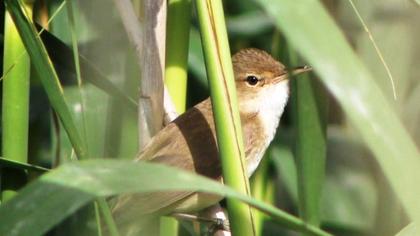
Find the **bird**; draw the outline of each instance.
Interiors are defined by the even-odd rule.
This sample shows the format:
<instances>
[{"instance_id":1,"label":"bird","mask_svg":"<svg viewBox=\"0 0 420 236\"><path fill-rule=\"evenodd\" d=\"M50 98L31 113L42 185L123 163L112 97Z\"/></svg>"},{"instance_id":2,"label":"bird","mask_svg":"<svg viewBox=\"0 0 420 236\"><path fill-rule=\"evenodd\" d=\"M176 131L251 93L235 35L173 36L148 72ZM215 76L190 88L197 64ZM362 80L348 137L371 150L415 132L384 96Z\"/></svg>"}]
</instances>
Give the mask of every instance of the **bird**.
<instances>
[{"instance_id":1,"label":"bird","mask_svg":"<svg viewBox=\"0 0 420 236\"><path fill-rule=\"evenodd\" d=\"M300 67L289 70L282 64L265 51L253 48L246 48L233 55L232 60L243 136L247 175L250 177L256 169L275 134L289 97L289 78L293 75L308 71L310 67ZM211 99L207 98L178 117L155 135L136 158L135 161L146 161L163 164L201 175L223 183L222 170L217 144L215 126L212 109ZM141 230L140 219L147 216L153 216L177 213L194 213L218 203L223 197L214 194L184 191L141 194L127 194L117 197L112 212L115 222L124 235L138 235Z\"/></svg>"}]
</instances>

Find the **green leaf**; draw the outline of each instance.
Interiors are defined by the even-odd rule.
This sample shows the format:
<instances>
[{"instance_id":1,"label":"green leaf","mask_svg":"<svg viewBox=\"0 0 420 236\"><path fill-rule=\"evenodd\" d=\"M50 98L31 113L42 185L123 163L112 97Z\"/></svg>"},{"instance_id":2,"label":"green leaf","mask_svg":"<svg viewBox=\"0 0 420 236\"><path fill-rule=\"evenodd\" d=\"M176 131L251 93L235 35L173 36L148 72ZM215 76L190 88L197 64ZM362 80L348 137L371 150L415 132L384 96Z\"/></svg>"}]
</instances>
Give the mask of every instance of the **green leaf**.
<instances>
[{"instance_id":1,"label":"green leaf","mask_svg":"<svg viewBox=\"0 0 420 236\"><path fill-rule=\"evenodd\" d=\"M296 203L298 202L297 175L296 167L293 153L291 148L287 146L282 146L278 145L272 147L269 154L277 173L282 181L282 185L283 184L286 191L290 196L293 202Z\"/></svg>"},{"instance_id":2,"label":"green leaf","mask_svg":"<svg viewBox=\"0 0 420 236\"><path fill-rule=\"evenodd\" d=\"M143 162L138 162L115 160L87 160L78 162L68 163L63 165L32 182L20 191L18 195L0 207L0 235L14 236L41 235L83 206L98 197L107 197L124 193L140 193L166 191L201 191L223 195L243 201L270 215L274 220L290 229L306 232L310 232L314 235L330 235L314 226L307 225L299 219L271 206L239 193L226 186L206 178L162 165Z\"/></svg>"},{"instance_id":3,"label":"green leaf","mask_svg":"<svg viewBox=\"0 0 420 236\"><path fill-rule=\"evenodd\" d=\"M132 111L137 111L137 103L135 98L131 97L124 92L115 85L100 71L92 64L92 62L85 58L83 55L79 54L80 68L82 76L86 81L90 83L109 94L109 95L114 96L119 99L127 105ZM39 31L43 30L40 36L45 44L48 53L52 61L56 67L64 68L66 73L69 71L75 74L76 72L76 67L75 62L72 58L72 50L65 44L59 39L46 30L41 27L42 26L36 25Z\"/></svg>"},{"instance_id":4,"label":"green leaf","mask_svg":"<svg viewBox=\"0 0 420 236\"><path fill-rule=\"evenodd\" d=\"M50 171L48 170L50 169L39 166L26 163L24 163L17 161L7 159L3 158L0 158L0 166L3 167L8 167L22 170L35 171L39 172L43 172Z\"/></svg>"},{"instance_id":5,"label":"green leaf","mask_svg":"<svg viewBox=\"0 0 420 236\"><path fill-rule=\"evenodd\" d=\"M193 27L191 27L190 34L189 46L188 65L189 69L194 76L193 77L193 78L197 78L198 81L201 86L205 88L208 88L205 63L204 62L204 58L203 54L201 41L199 32Z\"/></svg>"},{"instance_id":6,"label":"green leaf","mask_svg":"<svg viewBox=\"0 0 420 236\"><path fill-rule=\"evenodd\" d=\"M169 0L168 4L166 42L165 83L167 87L173 103L178 114L184 113L186 109L187 89L188 59L189 39L191 15L191 0ZM163 217L160 222L160 235L165 236L178 235L179 224L175 219Z\"/></svg>"},{"instance_id":7,"label":"green leaf","mask_svg":"<svg viewBox=\"0 0 420 236\"><path fill-rule=\"evenodd\" d=\"M61 86L56 73L51 63L45 48L38 36L35 29L23 12L19 1L13 0L6 0L6 5L17 27L31 60L32 64L39 76L52 106L57 113L64 126L66 131L78 157L82 159L87 156L86 149L72 117L63 95Z\"/></svg>"},{"instance_id":8,"label":"green leaf","mask_svg":"<svg viewBox=\"0 0 420 236\"><path fill-rule=\"evenodd\" d=\"M273 28L273 24L267 16L260 11L252 11L240 15L227 18L227 28L230 36L246 37L250 37L258 35L265 33Z\"/></svg>"},{"instance_id":9,"label":"green leaf","mask_svg":"<svg viewBox=\"0 0 420 236\"><path fill-rule=\"evenodd\" d=\"M216 134L222 169L224 183L242 193L251 195L248 177L246 173L245 154L243 144L242 130L237 99L234 75L227 33L222 0L206 1L197 0L196 7L200 26L200 30L203 47L210 90L212 108L215 124ZM227 198L227 204L230 226L233 234L246 236L249 235L256 236L256 231L254 219L251 208L234 199Z\"/></svg>"},{"instance_id":10,"label":"green leaf","mask_svg":"<svg viewBox=\"0 0 420 236\"><path fill-rule=\"evenodd\" d=\"M29 119L29 98L30 76L30 59L27 53L14 23L9 13L6 12L4 20L4 47L3 64L4 78L2 85L2 114L1 118L2 132L1 134L2 138L2 154L5 158L19 162L27 162L28 158L28 141ZM10 173L10 170L3 169L1 176L1 193L0 198L5 201L12 197L16 193L14 192L24 184L25 174L18 170L13 170L14 173ZM32 11L30 4L25 6L28 11ZM18 175L22 178L17 178Z\"/></svg>"},{"instance_id":11,"label":"green leaf","mask_svg":"<svg viewBox=\"0 0 420 236\"><path fill-rule=\"evenodd\" d=\"M85 126L86 143L89 148L88 153L88 157L103 157L104 155L105 136L106 130L107 111L109 108L109 104L105 102L108 97L104 92L89 84L87 84L80 88L77 86L66 86L64 89L64 94L73 116L76 124L79 128ZM66 133L61 132L59 137L57 137L60 142L60 163L71 161L73 153L71 144L65 134ZM82 101L80 99L80 93L83 93L84 106L81 105Z\"/></svg>"},{"instance_id":12,"label":"green leaf","mask_svg":"<svg viewBox=\"0 0 420 236\"><path fill-rule=\"evenodd\" d=\"M185 112L186 107L187 85L187 66L188 60L189 38L191 14L191 0L168 0L168 7L167 33L166 48L165 77L165 82L177 112L180 114Z\"/></svg>"},{"instance_id":13,"label":"green leaf","mask_svg":"<svg viewBox=\"0 0 420 236\"><path fill-rule=\"evenodd\" d=\"M414 223L411 223L405 227L399 232L395 235L398 236L415 236L419 235L419 232L418 225Z\"/></svg>"},{"instance_id":14,"label":"green leaf","mask_svg":"<svg viewBox=\"0 0 420 236\"><path fill-rule=\"evenodd\" d=\"M295 152L295 156L298 178L299 212L302 218L312 225L320 225L320 202L325 173L326 153L326 130L328 101L325 90L320 83L307 75L303 75L292 80L292 98L293 120L296 131ZM291 61L290 62L292 66L297 66L297 58L295 52L291 51L289 53Z\"/></svg>"},{"instance_id":15,"label":"green leaf","mask_svg":"<svg viewBox=\"0 0 420 236\"><path fill-rule=\"evenodd\" d=\"M404 208L412 220L420 221L420 206L417 201L420 194L418 186L420 164L419 153L413 141L369 73L346 41L344 36L320 2L312 0L303 0L298 2L290 0L258 0L270 16L274 18L277 26L285 35L288 40L294 47L313 67L324 83L337 100L350 120L374 154L395 192L403 203Z\"/></svg>"}]
</instances>

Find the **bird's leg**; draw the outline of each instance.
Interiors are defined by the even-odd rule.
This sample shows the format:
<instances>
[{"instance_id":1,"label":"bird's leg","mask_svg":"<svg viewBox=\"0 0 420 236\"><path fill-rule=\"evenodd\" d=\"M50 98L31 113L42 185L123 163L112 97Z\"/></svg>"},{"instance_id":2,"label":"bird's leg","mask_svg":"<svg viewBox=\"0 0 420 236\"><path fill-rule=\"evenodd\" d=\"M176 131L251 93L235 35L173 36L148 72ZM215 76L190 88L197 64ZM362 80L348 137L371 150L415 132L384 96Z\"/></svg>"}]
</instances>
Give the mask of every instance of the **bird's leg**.
<instances>
[{"instance_id":1,"label":"bird's leg","mask_svg":"<svg viewBox=\"0 0 420 236\"><path fill-rule=\"evenodd\" d=\"M209 227L209 235L216 236L231 236L229 221L228 220L227 215L224 210L220 205L221 204L216 204L200 212L200 216L216 219L218 221L214 223Z\"/></svg>"},{"instance_id":2,"label":"bird's leg","mask_svg":"<svg viewBox=\"0 0 420 236\"><path fill-rule=\"evenodd\" d=\"M209 229L206 235L219 236L231 236L230 227L226 214L223 209L218 203L200 212L199 216L195 215L178 213L172 214L175 218L186 220L194 221L203 223L210 224Z\"/></svg>"},{"instance_id":3,"label":"bird's leg","mask_svg":"<svg viewBox=\"0 0 420 236\"><path fill-rule=\"evenodd\" d=\"M230 229L228 220L220 218L214 218L199 216L191 214L179 213L174 213L170 216L174 217L179 220L195 221L197 222L209 224L211 229L217 230L221 229L225 231L229 231Z\"/></svg>"},{"instance_id":4,"label":"bird's leg","mask_svg":"<svg viewBox=\"0 0 420 236\"><path fill-rule=\"evenodd\" d=\"M197 215L181 213L174 213L170 215L176 218L176 219L181 220L193 221L202 223L209 224L208 231L206 235L221 236L231 236L229 222L224 213L221 207L218 205L205 210L204 215L197 216Z\"/></svg>"}]
</instances>

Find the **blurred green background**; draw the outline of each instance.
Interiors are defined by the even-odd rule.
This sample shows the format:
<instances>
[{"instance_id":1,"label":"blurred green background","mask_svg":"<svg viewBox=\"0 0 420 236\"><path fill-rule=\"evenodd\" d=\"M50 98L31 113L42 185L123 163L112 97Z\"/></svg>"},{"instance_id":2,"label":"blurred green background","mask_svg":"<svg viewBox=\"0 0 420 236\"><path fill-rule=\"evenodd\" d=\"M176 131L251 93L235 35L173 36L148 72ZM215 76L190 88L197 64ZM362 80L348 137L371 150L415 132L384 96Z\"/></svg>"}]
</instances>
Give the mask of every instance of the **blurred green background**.
<instances>
[{"instance_id":1,"label":"blurred green background","mask_svg":"<svg viewBox=\"0 0 420 236\"><path fill-rule=\"evenodd\" d=\"M372 155L333 97L323 85L318 89L326 92L325 106L327 131L326 141L327 147L326 172L321 195L321 226L336 235L395 235L407 222L407 218L397 198ZM368 36L348 1L324 0L324 5L337 22L347 39L371 73L415 142L420 147L420 48L417 43L420 36L419 25L420 20L419 7L414 1L402 0L367 1L355 0L355 4L370 30L394 77L397 99L394 99L390 80ZM137 151L137 114L130 105L92 85L82 77L82 85L78 87L75 72L57 65L60 80L64 86L64 94L69 103L83 137L88 145L89 158L121 158L132 159ZM138 90L139 70L131 45L128 40L117 11L112 0L73 1L75 16L75 32L80 52L98 71L124 91L126 95L135 99ZM227 26L232 53L247 47L254 47L266 50L289 67L295 66L291 60L296 54L279 30L274 27L273 20L254 1L224 0ZM295 153L296 128L293 104L295 97L292 89L291 102L287 107L275 140L267 153L267 194L266 198L290 213L298 214L297 176L294 157ZM73 160L74 153L63 129L52 112L45 93L35 73L31 73L30 97L29 163L50 167ZM209 96L196 13L192 12L188 65L189 69L188 78L187 107L190 107ZM34 20L45 27L48 20L57 10L57 14L48 27L49 31L71 47L71 32L66 7L60 8L62 1L56 0L35 0ZM273 223L265 220L263 235L296 235ZM66 232L77 224L79 229L82 221L92 228L91 222L74 217L63 224ZM4 5L0 4L2 20L4 17ZM60 228L50 233L60 235ZM317 80L316 75L311 73L312 80ZM5 37L0 34L0 42ZM321 24L319 34L323 33ZM186 222L186 229L191 227Z\"/></svg>"}]
</instances>

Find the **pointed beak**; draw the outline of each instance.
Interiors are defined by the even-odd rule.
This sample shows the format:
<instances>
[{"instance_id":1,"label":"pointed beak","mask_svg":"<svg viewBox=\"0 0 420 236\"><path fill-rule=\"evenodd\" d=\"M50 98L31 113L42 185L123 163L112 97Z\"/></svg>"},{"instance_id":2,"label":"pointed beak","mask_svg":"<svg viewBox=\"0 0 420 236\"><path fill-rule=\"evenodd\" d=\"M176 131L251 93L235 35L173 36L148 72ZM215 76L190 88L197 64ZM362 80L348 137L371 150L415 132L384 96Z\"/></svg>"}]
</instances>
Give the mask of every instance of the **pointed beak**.
<instances>
[{"instance_id":1,"label":"pointed beak","mask_svg":"<svg viewBox=\"0 0 420 236\"><path fill-rule=\"evenodd\" d=\"M291 76L295 76L302 73L307 72L312 70L312 67L311 67L307 65L304 66L296 67L291 70L290 74Z\"/></svg>"},{"instance_id":2,"label":"pointed beak","mask_svg":"<svg viewBox=\"0 0 420 236\"><path fill-rule=\"evenodd\" d=\"M306 65L304 66L296 67L291 70L290 71L283 74L279 76L274 79L274 84L276 84L280 82L280 81L287 80L296 76L302 73L307 72L312 70L312 67Z\"/></svg>"}]
</instances>

